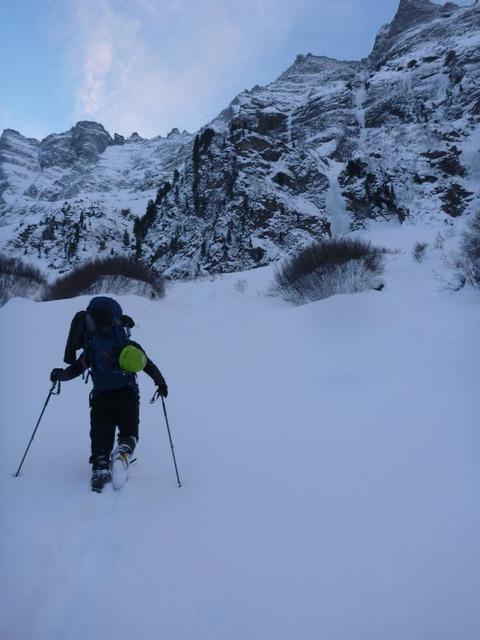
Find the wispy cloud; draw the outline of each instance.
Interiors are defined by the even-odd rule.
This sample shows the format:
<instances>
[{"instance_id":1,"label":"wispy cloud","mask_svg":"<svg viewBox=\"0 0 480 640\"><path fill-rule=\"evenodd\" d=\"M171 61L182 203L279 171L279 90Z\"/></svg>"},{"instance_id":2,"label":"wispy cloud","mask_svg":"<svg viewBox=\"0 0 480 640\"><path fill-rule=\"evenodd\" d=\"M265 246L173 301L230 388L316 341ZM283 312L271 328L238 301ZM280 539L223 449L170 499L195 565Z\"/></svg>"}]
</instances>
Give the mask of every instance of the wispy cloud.
<instances>
[{"instance_id":1,"label":"wispy cloud","mask_svg":"<svg viewBox=\"0 0 480 640\"><path fill-rule=\"evenodd\" d=\"M166 0L160 3L153 0L75 0L71 5L67 34L70 48L69 63L75 94L75 119L96 119L113 131L128 134L135 130L149 136L165 132L174 126L195 130L215 114L219 91L247 88L235 83L236 76L245 73L266 50L279 45L290 29L297 6L286 0L246 0L242 5L234 0L202 0L194 1Z\"/></svg>"}]
</instances>

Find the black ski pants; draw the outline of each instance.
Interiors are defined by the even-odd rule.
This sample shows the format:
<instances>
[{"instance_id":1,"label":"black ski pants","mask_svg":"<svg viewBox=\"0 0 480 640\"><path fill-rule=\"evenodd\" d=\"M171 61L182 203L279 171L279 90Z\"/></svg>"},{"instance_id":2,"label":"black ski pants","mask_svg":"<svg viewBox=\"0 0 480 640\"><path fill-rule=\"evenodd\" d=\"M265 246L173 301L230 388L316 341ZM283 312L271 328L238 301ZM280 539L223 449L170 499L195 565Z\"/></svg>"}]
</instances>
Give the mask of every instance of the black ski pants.
<instances>
[{"instance_id":1,"label":"black ski pants","mask_svg":"<svg viewBox=\"0 0 480 640\"><path fill-rule=\"evenodd\" d=\"M116 427L119 431L118 439L120 443L131 435L138 440L139 428L139 395L137 389L128 387L126 388L97 392L93 391L90 398L90 422L91 454L90 463L94 462L99 456L109 457L114 445Z\"/></svg>"}]
</instances>

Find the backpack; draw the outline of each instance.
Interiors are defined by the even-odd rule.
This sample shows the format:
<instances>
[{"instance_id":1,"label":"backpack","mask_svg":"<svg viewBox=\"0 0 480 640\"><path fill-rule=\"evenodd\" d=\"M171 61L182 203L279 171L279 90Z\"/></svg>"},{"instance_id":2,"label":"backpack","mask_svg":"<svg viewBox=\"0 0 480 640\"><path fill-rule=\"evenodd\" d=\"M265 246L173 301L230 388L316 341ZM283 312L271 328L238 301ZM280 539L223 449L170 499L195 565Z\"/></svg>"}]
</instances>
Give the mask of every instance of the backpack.
<instances>
[{"instance_id":1,"label":"backpack","mask_svg":"<svg viewBox=\"0 0 480 640\"><path fill-rule=\"evenodd\" d=\"M67 364L72 364L77 360L76 351L82 348L87 357L95 390L119 389L136 384L136 375L122 370L119 365L119 356L121 351L129 342L130 329L135 324L131 318L123 314L121 307L116 301L109 297L99 296L91 300L86 310L78 312L72 320L66 345L64 359Z\"/></svg>"}]
</instances>

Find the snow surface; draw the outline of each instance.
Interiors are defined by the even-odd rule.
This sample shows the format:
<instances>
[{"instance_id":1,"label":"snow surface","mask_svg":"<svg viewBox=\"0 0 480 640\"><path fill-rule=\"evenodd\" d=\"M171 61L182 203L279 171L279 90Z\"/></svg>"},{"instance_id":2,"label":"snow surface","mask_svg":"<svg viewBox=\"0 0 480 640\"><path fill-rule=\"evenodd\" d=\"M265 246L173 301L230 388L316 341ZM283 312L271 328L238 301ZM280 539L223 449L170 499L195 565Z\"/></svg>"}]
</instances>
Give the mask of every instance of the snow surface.
<instances>
[{"instance_id":1,"label":"snow surface","mask_svg":"<svg viewBox=\"0 0 480 640\"><path fill-rule=\"evenodd\" d=\"M415 241L432 240L428 226L372 226L370 238L400 252L389 254L384 291L334 297L297 308L265 294L272 275L270 268L188 283L176 283L159 303L128 295L118 299L137 324L134 335L165 374L170 388L167 404L183 487L178 490L161 407L147 403L155 388L147 376L142 376L141 438L129 481L119 493L108 486L102 496L89 492L88 388L80 379L63 385L61 395L51 399L20 477L12 478L49 390L48 372L60 363L72 313L85 306L88 298L45 303L13 299L0 310L4 370L1 387L3 464L0 487L2 551L0 637L10 640L148 639L309 640L477 640L480 636L480 437L478 429L480 356L478 291L452 294L444 290L433 272L441 269L440 250L429 245L425 262L417 264L410 255Z\"/></svg>"}]
</instances>

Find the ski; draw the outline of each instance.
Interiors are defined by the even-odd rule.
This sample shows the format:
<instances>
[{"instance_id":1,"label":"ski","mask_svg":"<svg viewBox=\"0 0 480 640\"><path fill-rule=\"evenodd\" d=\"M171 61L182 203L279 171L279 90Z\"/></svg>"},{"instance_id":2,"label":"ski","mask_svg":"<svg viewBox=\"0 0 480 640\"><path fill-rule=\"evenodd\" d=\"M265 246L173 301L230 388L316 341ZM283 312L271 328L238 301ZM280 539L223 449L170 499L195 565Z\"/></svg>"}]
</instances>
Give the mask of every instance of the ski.
<instances>
[{"instance_id":1,"label":"ski","mask_svg":"<svg viewBox=\"0 0 480 640\"><path fill-rule=\"evenodd\" d=\"M114 456L111 463L111 473L112 483L115 490L120 490L128 479L129 456L125 453L121 453Z\"/></svg>"}]
</instances>

